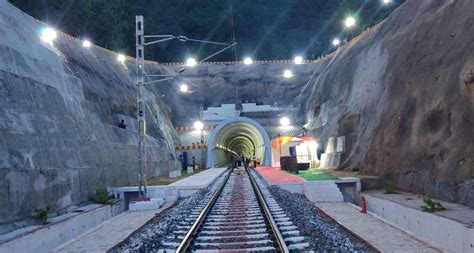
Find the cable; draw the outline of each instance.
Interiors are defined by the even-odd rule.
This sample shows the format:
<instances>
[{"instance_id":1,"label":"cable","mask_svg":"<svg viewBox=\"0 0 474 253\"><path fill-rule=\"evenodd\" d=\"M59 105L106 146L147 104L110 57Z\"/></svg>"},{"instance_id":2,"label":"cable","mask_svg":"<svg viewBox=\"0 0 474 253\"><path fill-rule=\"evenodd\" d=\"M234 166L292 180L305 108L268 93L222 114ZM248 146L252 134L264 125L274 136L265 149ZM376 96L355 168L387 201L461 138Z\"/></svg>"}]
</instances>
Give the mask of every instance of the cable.
<instances>
[{"instance_id":1,"label":"cable","mask_svg":"<svg viewBox=\"0 0 474 253\"><path fill-rule=\"evenodd\" d=\"M230 23L232 38L234 46L233 47L233 57L235 62L237 62L236 46L235 31L234 20L233 13L232 0L228 0L228 4L230 20ZM234 81L236 85L235 96L235 105L237 106L239 103L239 85L235 69L235 63L233 67L234 77Z\"/></svg>"}]
</instances>

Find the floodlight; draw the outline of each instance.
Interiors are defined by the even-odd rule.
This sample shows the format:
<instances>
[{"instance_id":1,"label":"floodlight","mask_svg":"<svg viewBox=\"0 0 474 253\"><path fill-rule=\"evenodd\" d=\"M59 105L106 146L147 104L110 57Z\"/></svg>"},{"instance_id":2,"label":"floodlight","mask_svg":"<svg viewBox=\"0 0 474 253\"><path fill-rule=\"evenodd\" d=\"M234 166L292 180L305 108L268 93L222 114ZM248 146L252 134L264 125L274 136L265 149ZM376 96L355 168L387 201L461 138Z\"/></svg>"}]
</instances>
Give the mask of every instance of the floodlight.
<instances>
[{"instance_id":1,"label":"floodlight","mask_svg":"<svg viewBox=\"0 0 474 253\"><path fill-rule=\"evenodd\" d=\"M88 40L84 40L82 44L83 47L87 48L91 47L92 43Z\"/></svg>"},{"instance_id":2,"label":"floodlight","mask_svg":"<svg viewBox=\"0 0 474 253\"><path fill-rule=\"evenodd\" d=\"M302 64L303 62L303 57L299 56L296 56L294 59L294 63L297 64Z\"/></svg>"},{"instance_id":3,"label":"floodlight","mask_svg":"<svg viewBox=\"0 0 474 253\"><path fill-rule=\"evenodd\" d=\"M250 57L246 57L243 62L245 63L243 64L249 65L253 63L253 61Z\"/></svg>"},{"instance_id":4,"label":"floodlight","mask_svg":"<svg viewBox=\"0 0 474 253\"><path fill-rule=\"evenodd\" d=\"M183 92L187 92L188 90L188 86L185 84L181 84L180 87L180 91Z\"/></svg>"},{"instance_id":5,"label":"floodlight","mask_svg":"<svg viewBox=\"0 0 474 253\"><path fill-rule=\"evenodd\" d=\"M124 63L126 59L125 55L121 54L118 54L117 59L117 61L121 62L119 63Z\"/></svg>"},{"instance_id":6,"label":"floodlight","mask_svg":"<svg viewBox=\"0 0 474 253\"><path fill-rule=\"evenodd\" d=\"M194 128L197 130L202 130L204 127L203 123L199 121L196 121L194 124Z\"/></svg>"},{"instance_id":7,"label":"floodlight","mask_svg":"<svg viewBox=\"0 0 474 253\"><path fill-rule=\"evenodd\" d=\"M283 126L288 126L290 125L290 121L289 118L285 117L282 117L280 120L280 125Z\"/></svg>"},{"instance_id":8,"label":"floodlight","mask_svg":"<svg viewBox=\"0 0 474 253\"><path fill-rule=\"evenodd\" d=\"M186 62L186 66L191 67L195 67L193 66L197 65L197 61L193 58L188 58Z\"/></svg>"},{"instance_id":9,"label":"floodlight","mask_svg":"<svg viewBox=\"0 0 474 253\"><path fill-rule=\"evenodd\" d=\"M46 42L51 44L57 37L57 33L53 28L47 27L43 29L41 29L41 39Z\"/></svg>"},{"instance_id":10,"label":"floodlight","mask_svg":"<svg viewBox=\"0 0 474 253\"><path fill-rule=\"evenodd\" d=\"M348 16L344 22L344 25L348 28L349 28L355 25L356 23L356 21L354 17L350 16L349 18Z\"/></svg>"},{"instance_id":11,"label":"floodlight","mask_svg":"<svg viewBox=\"0 0 474 253\"><path fill-rule=\"evenodd\" d=\"M293 74L291 70L284 70L283 75L283 77L288 78L294 77L293 76Z\"/></svg>"}]
</instances>

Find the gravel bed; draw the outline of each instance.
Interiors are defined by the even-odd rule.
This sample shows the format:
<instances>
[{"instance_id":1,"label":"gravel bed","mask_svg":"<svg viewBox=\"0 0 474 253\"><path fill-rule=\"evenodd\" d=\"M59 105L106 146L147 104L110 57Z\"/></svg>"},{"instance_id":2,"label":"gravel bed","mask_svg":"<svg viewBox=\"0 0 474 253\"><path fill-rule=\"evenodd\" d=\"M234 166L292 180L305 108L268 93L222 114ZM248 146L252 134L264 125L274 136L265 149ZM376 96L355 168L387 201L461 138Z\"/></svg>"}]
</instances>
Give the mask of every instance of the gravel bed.
<instances>
[{"instance_id":1,"label":"gravel bed","mask_svg":"<svg viewBox=\"0 0 474 253\"><path fill-rule=\"evenodd\" d=\"M163 242L170 241L177 236L173 233L177 228L177 224L190 216L190 214L197 206L205 201L207 202L210 197L219 185L225 173L212 183L212 184L205 188L200 190L187 198L179 199L173 206L162 212L155 217L124 241L109 251L109 253L128 252L154 252L155 249L167 249L171 247L162 245Z\"/></svg>"},{"instance_id":2,"label":"gravel bed","mask_svg":"<svg viewBox=\"0 0 474 253\"><path fill-rule=\"evenodd\" d=\"M301 235L305 236L312 249L316 252L377 252L377 251L357 238L334 221L328 217L319 210L302 194L291 193L287 191L283 190L276 186L270 186L268 189L274 198L299 230Z\"/></svg>"}]
</instances>

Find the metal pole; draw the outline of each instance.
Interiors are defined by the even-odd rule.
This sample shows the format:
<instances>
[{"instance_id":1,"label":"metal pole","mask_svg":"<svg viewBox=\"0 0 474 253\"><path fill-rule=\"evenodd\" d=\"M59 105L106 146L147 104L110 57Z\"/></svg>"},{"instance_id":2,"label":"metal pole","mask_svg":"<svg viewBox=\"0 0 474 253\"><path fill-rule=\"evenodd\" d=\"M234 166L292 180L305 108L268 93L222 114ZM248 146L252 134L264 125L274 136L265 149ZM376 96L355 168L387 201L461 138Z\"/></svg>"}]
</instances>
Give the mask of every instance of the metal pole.
<instances>
[{"instance_id":1,"label":"metal pole","mask_svg":"<svg viewBox=\"0 0 474 253\"><path fill-rule=\"evenodd\" d=\"M205 155L204 150L205 152L204 145L204 136L205 134L204 129L202 129L200 134L201 134L200 138L201 146L201 164L205 164Z\"/></svg>"},{"instance_id":2,"label":"metal pole","mask_svg":"<svg viewBox=\"0 0 474 253\"><path fill-rule=\"evenodd\" d=\"M145 111L144 88L145 75L144 64L144 47L145 43L144 38L144 27L143 16L136 16L136 51L137 73L137 109L138 107L137 119L139 127L138 142L139 178L139 198L146 198L146 184L144 183L145 179L146 163L146 128ZM142 185L144 189L144 192L142 192Z\"/></svg>"}]
</instances>

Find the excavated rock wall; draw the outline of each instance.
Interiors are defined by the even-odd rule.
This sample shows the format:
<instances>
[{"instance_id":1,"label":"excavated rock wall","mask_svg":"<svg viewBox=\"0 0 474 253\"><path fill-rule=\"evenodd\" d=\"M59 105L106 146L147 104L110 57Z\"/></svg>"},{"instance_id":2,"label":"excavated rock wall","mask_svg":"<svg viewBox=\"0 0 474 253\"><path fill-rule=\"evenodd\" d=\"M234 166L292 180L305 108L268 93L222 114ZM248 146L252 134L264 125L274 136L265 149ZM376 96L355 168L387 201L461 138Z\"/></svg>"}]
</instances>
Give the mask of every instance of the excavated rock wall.
<instances>
[{"instance_id":1,"label":"excavated rock wall","mask_svg":"<svg viewBox=\"0 0 474 253\"><path fill-rule=\"evenodd\" d=\"M303 90L301 99L307 103L307 119L314 134L324 140L330 137L346 136L346 154L342 157L340 168L359 170L364 174L378 175L387 181L391 181L401 190L424 194L474 207L474 14L474 0L432 0L426 1L408 0L383 23L367 35L357 39L321 62L314 82Z\"/></svg>"},{"instance_id":2,"label":"excavated rock wall","mask_svg":"<svg viewBox=\"0 0 474 253\"><path fill-rule=\"evenodd\" d=\"M43 208L49 204L57 210L85 201L96 187L134 185L138 183L137 132L134 124L136 112L134 65L117 63L115 55L97 48L82 48L80 42L64 35L59 35L53 46L40 40L38 31L40 24L5 1L0 1L0 189L0 231L6 231L15 227L12 223L33 214L35 208ZM176 133L163 106L158 98L156 90L149 89L147 93L148 99L148 176L167 175L169 171L180 167L174 159L174 140ZM128 129L121 129L115 125L123 118L128 124Z\"/></svg>"},{"instance_id":3,"label":"excavated rock wall","mask_svg":"<svg viewBox=\"0 0 474 253\"><path fill-rule=\"evenodd\" d=\"M199 108L245 101L275 105L300 112L288 115L298 126L308 122L309 131L323 143L331 137L345 136L345 149L341 157L340 168L360 170L362 174L378 175L394 182L398 188L474 206L474 47L474 17L470 11L474 9L474 2L467 0L408 0L383 23L370 32L355 39L324 59L309 64L295 65L290 63L226 64L202 64L188 69L174 80L148 86L149 176L166 174L177 165L173 158L175 144L179 144L173 126L191 126L193 121L199 118ZM51 204L59 208L82 202L95 187L133 184L137 181L136 148L134 65L130 60L124 65L117 63L115 54L96 48L83 49L79 42L65 36L59 37L52 47L39 40L37 31L39 23L2 0L0 4L0 106L0 202L0 225L30 215L34 208ZM146 66L149 74L174 73L181 67L151 63ZM183 82L190 86L190 93L178 93L178 85ZM121 119L126 120L130 129L124 130L114 126ZM285 79L280 75L287 68L294 72L294 78Z\"/></svg>"}]
</instances>

